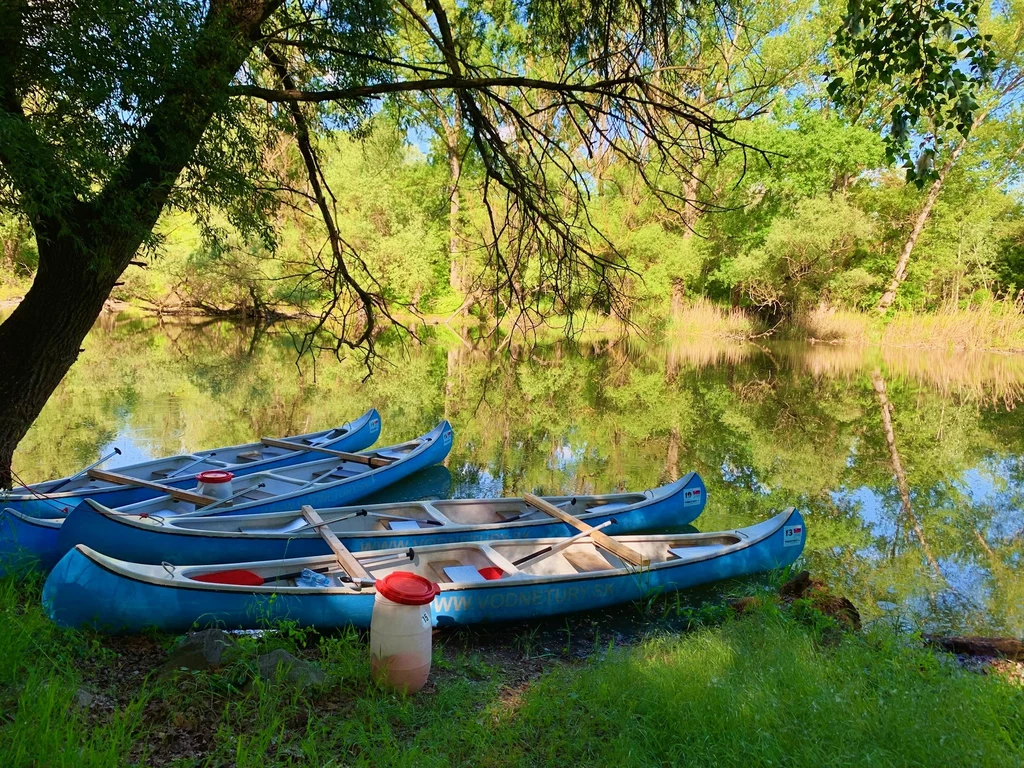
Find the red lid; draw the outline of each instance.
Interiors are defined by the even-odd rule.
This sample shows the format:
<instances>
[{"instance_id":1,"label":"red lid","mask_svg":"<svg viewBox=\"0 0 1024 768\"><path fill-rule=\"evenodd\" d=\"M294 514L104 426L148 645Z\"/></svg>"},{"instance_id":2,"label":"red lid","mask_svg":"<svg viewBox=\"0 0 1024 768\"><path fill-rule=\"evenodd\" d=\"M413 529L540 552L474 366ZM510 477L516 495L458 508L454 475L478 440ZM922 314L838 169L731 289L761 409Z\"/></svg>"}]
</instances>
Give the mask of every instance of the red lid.
<instances>
[{"instance_id":1,"label":"red lid","mask_svg":"<svg viewBox=\"0 0 1024 768\"><path fill-rule=\"evenodd\" d=\"M210 470L199 473L197 476L198 482L209 484L217 484L230 482L234 476L231 472L220 470Z\"/></svg>"},{"instance_id":2,"label":"red lid","mask_svg":"<svg viewBox=\"0 0 1024 768\"><path fill-rule=\"evenodd\" d=\"M376 581L375 585L378 592L392 602L405 605L428 605L440 591L439 586L425 578L413 573L403 572L394 572Z\"/></svg>"}]
</instances>

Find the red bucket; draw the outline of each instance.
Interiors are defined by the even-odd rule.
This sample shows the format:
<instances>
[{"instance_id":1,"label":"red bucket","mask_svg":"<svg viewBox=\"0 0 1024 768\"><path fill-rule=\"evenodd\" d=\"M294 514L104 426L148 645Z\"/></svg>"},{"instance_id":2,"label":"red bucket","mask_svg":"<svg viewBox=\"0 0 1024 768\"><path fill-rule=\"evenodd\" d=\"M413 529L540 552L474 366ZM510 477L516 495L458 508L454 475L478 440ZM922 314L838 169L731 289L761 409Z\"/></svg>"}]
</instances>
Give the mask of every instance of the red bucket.
<instances>
[{"instance_id":1,"label":"red bucket","mask_svg":"<svg viewBox=\"0 0 1024 768\"><path fill-rule=\"evenodd\" d=\"M489 567L479 568L478 571L486 580L496 580L501 579L505 572L500 568L491 566Z\"/></svg>"}]
</instances>

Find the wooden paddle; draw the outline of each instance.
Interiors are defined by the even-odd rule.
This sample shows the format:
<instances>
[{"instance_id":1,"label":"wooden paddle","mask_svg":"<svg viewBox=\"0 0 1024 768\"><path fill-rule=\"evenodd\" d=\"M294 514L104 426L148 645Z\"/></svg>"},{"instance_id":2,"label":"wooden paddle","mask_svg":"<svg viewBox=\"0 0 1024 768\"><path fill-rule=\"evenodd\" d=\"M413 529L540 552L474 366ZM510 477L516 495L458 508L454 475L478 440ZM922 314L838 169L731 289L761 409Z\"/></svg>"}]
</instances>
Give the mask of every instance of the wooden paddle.
<instances>
[{"instance_id":1,"label":"wooden paddle","mask_svg":"<svg viewBox=\"0 0 1024 768\"><path fill-rule=\"evenodd\" d=\"M367 510L363 509L356 512L345 514L325 522L328 525L358 517L368 515ZM313 526L307 520L307 524L290 532L291 533L296 533L307 529ZM240 527L239 532L244 532Z\"/></svg>"},{"instance_id":2,"label":"wooden paddle","mask_svg":"<svg viewBox=\"0 0 1024 768\"><path fill-rule=\"evenodd\" d=\"M614 520L608 520L594 527L592 531L584 531L560 542L556 544L534 552L516 560L512 564L517 567L522 566L531 566L543 560L564 550L583 539L591 536L591 534L613 524Z\"/></svg>"},{"instance_id":3,"label":"wooden paddle","mask_svg":"<svg viewBox=\"0 0 1024 768\"><path fill-rule=\"evenodd\" d=\"M612 553L621 559L634 565L644 567L650 564L649 558L582 521L545 500L532 494L524 494L524 499L526 503L579 530L590 533L594 544Z\"/></svg>"},{"instance_id":4,"label":"wooden paddle","mask_svg":"<svg viewBox=\"0 0 1024 768\"><path fill-rule=\"evenodd\" d=\"M381 467L389 465L398 459L376 456L368 456L360 454L341 451L313 445L306 445L285 440L263 437L261 443L270 447L276 447L299 451L313 451L340 458L352 462L364 464L373 467Z\"/></svg>"},{"instance_id":5,"label":"wooden paddle","mask_svg":"<svg viewBox=\"0 0 1024 768\"><path fill-rule=\"evenodd\" d=\"M179 489L160 483L140 479L117 473L96 469L92 469L88 471L88 477L121 485L129 485L152 489L178 500L192 503L198 506L204 506L212 504L219 499Z\"/></svg>"},{"instance_id":6,"label":"wooden paddle","mask_svg":"<svg viewBox=\"0 0 1024 768\"><path fill-rule=\"evenodd\" d=\"M363 566L342 543L313 507L304 504L301 508L302 515L308 523L317 530L333 552L340 566L350 576L355 587L359 588L364 580L372 584L375 580Z\"/></svg>"}]
</instances>

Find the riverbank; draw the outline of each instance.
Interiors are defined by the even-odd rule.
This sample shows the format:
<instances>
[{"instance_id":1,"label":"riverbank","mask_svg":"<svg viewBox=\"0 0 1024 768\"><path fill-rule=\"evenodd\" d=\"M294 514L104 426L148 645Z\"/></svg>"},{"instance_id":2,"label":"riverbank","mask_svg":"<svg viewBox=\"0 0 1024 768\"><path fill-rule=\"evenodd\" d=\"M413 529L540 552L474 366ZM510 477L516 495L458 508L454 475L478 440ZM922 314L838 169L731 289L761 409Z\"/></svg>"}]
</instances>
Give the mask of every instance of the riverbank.
<instances>
[{"instance_id":1,"label":"riverbank","mask_svg":"<svg viewBox=\"0 0 1024 768\"><path fill-rule=\"evenodd\" d=\"M956 351L1024 352L1024 303L1018 300L989 301L957 307L946 307L930 312L895 311L885 316L865 312L819 307L775 324L769 324L749 313L700 300L677 308L665 327L667 335L686 338L706 336L753 341L769 339L858 346L895 347Z\"/></svg>"},{"instance_id":2,"label":"riverbank","mask_svg":"<svg viewBox=\"0 0 1024 768\"><path fill-rule=\"evenodd\" d=\"M5 648L0 655L0 747L7 766L159 766L418 765L652 765L656 764L777 765L1019 765L1024 763L1024 688L999 674L977 674L881 624L854 632L803 599L786 605L766 597L744 602L742 612L718 602L695 610L660 600L638 607L638 620L651 626L635 643L620 647L598 627L583 633L579 622L566 622L564 632L534 627L437 633L432 681L417 695L405 698L377 688L371 680L365 640L353 631L326 637L284 626L279 632L243 636L220 668L196 672L164 667L175 637L112 638L59 630L47 621L39 606L39 584L26 585L0 579ZM274 650L291 654L323 675L309 686L260 678L261 659ZM667 632L653 618L674 610L691 626L688 632Z\"/></svg>"},{"instance_id":3,"label":"riverbank","mask_svg":"<svg viewBox=\"0 0 1024 768\"><path fill-rule=\"evenodd\" d=\"M397 309L395 317L407 326L449 327L457 336L481 337L498 331L496 339L513 334L514 340L537 340L564 335L569 326L577 338L615 338L631 335L635 343L653 343L668 339L711 339L760 342L768 339L859 346L896 347L956 351L1024 352L1024 300L987 300L978 303L923 312L899 310L883 316L867 312L830 308L824 305L772 324L748 310L720 305L702 298L675 304L668 314L637 317L631 326L613 318L592 313L574 319L571 325L564 316L549 317L539 326L526 328L507 317L497 328L472 315L456 311L463 307L453 300L426 308L420 315ZM207 318L252 322L254 317L251 306L224 307L176 302L159 306L143 300L110 298L105 305L105 312L184 320ZM262 306L259 319L265 323L289 320L302 321L302 312L292 306ZM21 295L0 296L0 316L11 311L21 301Z\"/></svg>"}]
</instances>

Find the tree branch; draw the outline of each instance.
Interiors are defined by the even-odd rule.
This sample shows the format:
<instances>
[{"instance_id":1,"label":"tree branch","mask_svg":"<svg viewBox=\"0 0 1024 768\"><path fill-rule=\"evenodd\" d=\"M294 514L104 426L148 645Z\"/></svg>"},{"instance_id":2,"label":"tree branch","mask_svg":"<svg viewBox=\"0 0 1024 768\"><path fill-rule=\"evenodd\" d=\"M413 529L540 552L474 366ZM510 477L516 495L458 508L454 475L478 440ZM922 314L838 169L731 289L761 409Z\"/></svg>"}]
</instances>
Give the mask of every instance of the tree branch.
<instances>
[{"instance_id":1,"label":"tree branch","mask_svg":"<svg viewBox=\"0 0 1024 768\"><path fill-rule=\"evenodd\" d=\"M373 98L395 93L443 90L465 91L496 87L509 87L571 93L588 93L601 94L620 86L643 84L643 79L636 76L599 81L594 83L571 83L522 77L490 77L478 78L450 76L446 77L384 83L340 89L313 91L304 91L296 89L272 89L249 85L234 85L229 90L230 95L254 97L269 102L321 102Z\"/></svg>"}]
</instances>

